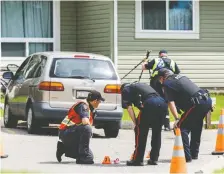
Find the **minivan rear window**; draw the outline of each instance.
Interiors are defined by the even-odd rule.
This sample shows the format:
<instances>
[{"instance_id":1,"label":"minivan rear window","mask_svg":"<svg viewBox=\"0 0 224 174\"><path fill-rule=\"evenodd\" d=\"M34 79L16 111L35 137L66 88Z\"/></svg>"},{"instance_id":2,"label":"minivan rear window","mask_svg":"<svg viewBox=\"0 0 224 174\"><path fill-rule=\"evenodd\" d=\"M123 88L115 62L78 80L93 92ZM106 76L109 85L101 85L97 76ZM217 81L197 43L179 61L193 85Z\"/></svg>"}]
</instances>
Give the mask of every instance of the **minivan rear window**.
<instances>
[{"instance_id":1,"label":"minivan rear window","mask_svg":"<svg viewBox=\"0 0 224 174\"><path fill-rule=\"evenodd\" d=\"M87 77L92 79L96 79L101 80L99 79L110 80L117 80L117 76L111 62L107 60L90 59L76 58L54 58L53 61L50 73L50 77L64 78L81 77Z\"/></svg>"}]
</instances>

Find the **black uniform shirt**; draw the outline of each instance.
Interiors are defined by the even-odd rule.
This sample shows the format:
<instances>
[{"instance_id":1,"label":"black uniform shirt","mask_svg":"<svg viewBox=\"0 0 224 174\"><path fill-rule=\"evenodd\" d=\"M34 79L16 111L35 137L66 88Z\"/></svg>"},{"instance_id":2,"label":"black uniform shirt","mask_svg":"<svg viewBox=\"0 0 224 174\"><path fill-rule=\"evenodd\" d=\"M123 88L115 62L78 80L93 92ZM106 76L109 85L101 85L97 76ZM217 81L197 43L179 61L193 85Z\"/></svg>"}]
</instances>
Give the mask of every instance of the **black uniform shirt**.
<instances>
[{"instance_id":1,"label":"black uniform shirt","mask_svg":"<svg viewBox=\"0 0 224 174\"><path fill-rule=\"evenodd\" d=\"M131 90L130 86L127 87L125 87L124 90L123 89L121 96L122 94L122 107L123 109L127 109L128 106L132 106L132 100L133 102L131 94Z\"/></svg>"},{"instance_id":2,"label":"black uniform shirt","mask_svg":"<svg viewBox=\"0 0 224 174\"><path fill-rule=\"evenodd\" d=\"M135 83L125 87L122 92L122 108L126 109L127 107L132 105L133 104L137 107L139 108L137 109L142 109L142 106L141 106L146 99L152 94L158 96L157 92L150 86L148 84L142 83Z\"/></svg>"},{"instance_id":3,"label":"black uniform shirt","mask_svg":"<svg viewBox=\"0 0 224 174\"><path fill-rule=\"evenodd\" d=\"M183 110L185 110L189 109L192 105L191 101L190 101L192 96L197 92L201 89L200 88L196 86L193 82L188 79L187 77L179 75L172 75L166 79L163 85L164 87L164 94L167 101L170 102L174 101L177 106L178 107ZM181 78L178 78L179 77Z\"/></svg>"},{"instance_id":4,"label":"black uniform shirt","mask_svg":"<svg viewBox=\"0 0 224 174\"><path fill-rule=\"evenodd\" d=\"M75 112L79 115L81 119L84 118L88 118L89 116L88 108L87 104L83 103L81 103L77 105L74 109Z\"/></svg>"}]
</instances>

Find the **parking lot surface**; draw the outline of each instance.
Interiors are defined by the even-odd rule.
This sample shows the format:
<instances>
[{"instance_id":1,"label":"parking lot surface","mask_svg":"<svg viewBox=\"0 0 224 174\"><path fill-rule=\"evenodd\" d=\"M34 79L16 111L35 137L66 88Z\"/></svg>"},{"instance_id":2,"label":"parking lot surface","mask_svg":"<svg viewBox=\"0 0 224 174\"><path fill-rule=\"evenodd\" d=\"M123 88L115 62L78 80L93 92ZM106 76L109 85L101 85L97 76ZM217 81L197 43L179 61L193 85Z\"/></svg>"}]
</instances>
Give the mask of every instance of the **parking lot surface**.
<instances>
[{"instance_id":1,"label":"parking lot surface","mask_svg":"<svg viewBox=\"0 0 224 174\"><path fill-rule=\"evenodd\" d=\"M141 167L134 167L126 166L126 160L128 160L133 152L134 148L134 130L121 130L118 138L105 138L102 130L93 129L94 136L91 140L91 148L94 153L95 159L95 164L91 165L77 165L74 159L63 157L62 162L58 163L55 156L57 139L57 129L53 128L48 128L44 129L37 135L29 135L23 126L20 126L16 129L9 129L2 127L1 130L4 148L4 153L9 155L8 158L2 159L1 164L1 169L18 170L24 170L43 173L169 173L170 163L172 156L174 141L174 136L173 132L162 132L162 144L158 166L152 166L146 165L146 157L145 160L145 166ZM188 173L192 173L197 172L207 165L211 163L219 157L211 155L211 152L215 149L216 136L217 130L204 130L202 136L202 140L199 159L187 164L187 169ZM120 164L113 164L103 165L102 162L105 156L109 156L113 162L116 158L120 158ZM150 150L151 130L149 130L149 136L146 151Z\"/></svg>"}]
</instances>

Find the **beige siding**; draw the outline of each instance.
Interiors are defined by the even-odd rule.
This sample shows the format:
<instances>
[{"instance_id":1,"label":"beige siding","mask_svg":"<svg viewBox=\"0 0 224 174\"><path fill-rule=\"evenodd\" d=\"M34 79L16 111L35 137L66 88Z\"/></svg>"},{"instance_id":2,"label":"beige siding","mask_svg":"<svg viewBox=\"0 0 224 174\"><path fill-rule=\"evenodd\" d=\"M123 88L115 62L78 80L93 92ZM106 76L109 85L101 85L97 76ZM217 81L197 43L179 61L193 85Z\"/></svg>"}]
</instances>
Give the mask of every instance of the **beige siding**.
<instances>
[{"instance_id":1,"label":"beige siding","mask_svg":"<svg viewBox=\"0 0 224 174\"><path fill-rule=\"evenodd\" d=\"M110 41L112 36L111 33L112 32L111 27L111 23L110 25L112 15L111 14L112 6L112 2L108 1L89 1L87 2L78 2L77 15L77 50L83 52L90 52L100 54L102 54L106 56L111 56L111 43Z\"/></svg>"},{"instance_id":2,"label":"beige siding","mask_svg":"<svg viewBox=\"0 0 224 174\"><path fill-rule=\"evenodd\" d=\"M64 51L76 51L76 2L74 1L62 1L60 2L61 6L61 44L61 50Z\"/></svg>"},{"instance_id":3,"label":"beige siding","mask_svg":"<svg viewBox=\"0 0 224 174\"><path fill-rule=\"evenodd\" d=\"M119 49L119 56L118 67L120 76L122 77L144 58L147 49L152 50L152 58L156 57L160 49L167 49L169 52L169 56L175 60L179 65L183 74L185 74L189 77L201 87L224 87L224 10L223 12L224 2L218 1L212 1L208 2L204 1L200 2L200 40L170 40L164 39L163 41L154 39L135 39L135 3L130 1L120 1L118 4L118 29L119 43L118 41ZM141 71L139 65L139 68L131 73L124 81L132 81L137 80ZM141 81L148 82L149 74L145 72Z\"/></svg>"}]
</instances>

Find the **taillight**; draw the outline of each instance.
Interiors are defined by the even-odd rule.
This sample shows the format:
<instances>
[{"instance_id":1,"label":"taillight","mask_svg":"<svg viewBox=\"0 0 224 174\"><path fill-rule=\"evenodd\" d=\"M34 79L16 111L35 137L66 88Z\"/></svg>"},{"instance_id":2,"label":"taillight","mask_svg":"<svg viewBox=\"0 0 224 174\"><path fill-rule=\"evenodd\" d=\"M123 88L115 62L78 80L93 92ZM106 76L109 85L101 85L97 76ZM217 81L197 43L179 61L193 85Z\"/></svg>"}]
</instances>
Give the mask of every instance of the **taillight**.
<instances>
[{"instance_id":1,"label":"taillight","mask_svg":"<svg viewBox=\"0 0 224 174\"><path fill-rule=\"evenodd\" d=\"M64 87L62 83L58 82L54 82L44 81L40 83L38 87L40 89L38 90L53 91L64 91Z\"/></svg>"},{"instance_id":2,"label":"taillight","mask_svg":"<svg viewBox=\"0 0 224 174\"><path fill-rule=\"evenodd\" d=\"M90 56L86 55L74 55L74 58L90 58Z\"/></svg>"},{"instance_id":3,"label":"taillight","mask_svg":"<svg viewBox=\"0 0 224 174\"><path fill-rule=\"evenodd\" d=\"M120 94L121 93L120 89L121 85L115 84L110 84L106 85L104 89L104 93L116 93Z\"/></svg>"}]
</instances>

